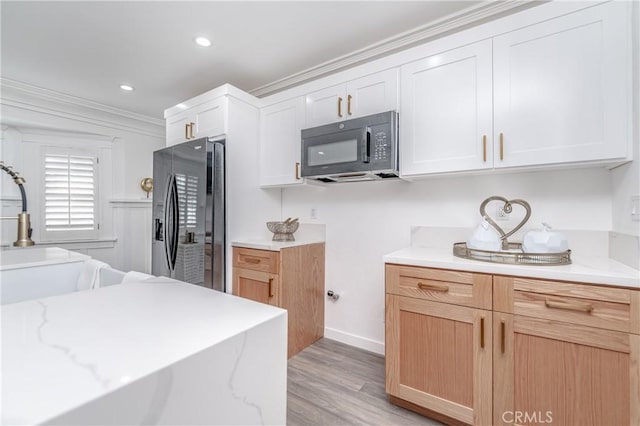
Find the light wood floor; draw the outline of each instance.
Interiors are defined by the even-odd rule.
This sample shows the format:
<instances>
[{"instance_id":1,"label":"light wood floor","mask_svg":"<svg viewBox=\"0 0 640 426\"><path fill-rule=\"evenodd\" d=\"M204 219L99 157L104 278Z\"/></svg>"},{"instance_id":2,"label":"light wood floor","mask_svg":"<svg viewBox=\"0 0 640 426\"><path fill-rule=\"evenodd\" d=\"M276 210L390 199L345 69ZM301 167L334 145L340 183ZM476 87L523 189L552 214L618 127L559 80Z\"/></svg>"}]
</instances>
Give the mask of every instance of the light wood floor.
<instances>
[{"instance_id":1,"label":"light wood floor","mask_svg":"<svg viewBox=\"0 0 640 426\"><path fill-rule=\"evenodd\" d=\"M288 402L287 425L439 425L441 424L389 403L385 391L384 378L385 370L384 357L328 339L321 339L288 361Z\"/></svg>"}]
</instances>

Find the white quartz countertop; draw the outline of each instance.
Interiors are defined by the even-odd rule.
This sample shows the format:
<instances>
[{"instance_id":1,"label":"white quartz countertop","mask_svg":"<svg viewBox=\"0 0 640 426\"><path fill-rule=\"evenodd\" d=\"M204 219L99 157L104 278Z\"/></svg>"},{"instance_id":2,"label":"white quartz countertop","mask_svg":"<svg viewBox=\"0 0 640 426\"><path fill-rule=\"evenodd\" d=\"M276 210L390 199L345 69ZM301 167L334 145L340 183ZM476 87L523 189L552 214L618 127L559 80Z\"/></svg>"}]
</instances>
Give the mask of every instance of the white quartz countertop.
<instances>
[{"instance_id":1,"label":"white quartz countertop","mask_svg":"<svg viewBox=\"0 0 640 426\"><path fill-rule=\"evenodd\" d=\"M83 262L91 258L89 256L56 247L29 247L27 248L21 248L9 249L0 251L0 270L6 270L33 267L47 265L77 262Z\"/></svg>"},{"instance_id":2,"label":"white quartz countertop","mask_svg":"<svg viewBox=\"0 0 640 426\"><path fill-rule=\"evenodd\" d=\"M640 289L640 271L632 268L608 258L596 257L582 257L572 256L572 264L559 266L539 266L513 265L485 262L460 258L454 256L451 248L432 248L412 247L389 253L383 257L384 262L397 264L428 267L494 274L579 282L626 287Z\"/></svg>"},{"instance_id":3,"label":"white quartz countertop","mask_svg":"<svg viewBox=\"0 0 640 426\"><path fill-rule=\"evenodd\" d=\"M311 239L291 241L292 242L282 242L260 239L253 240L235 241L230 244L234 247L247 248L260 250L279 251L282 249L299 246L318 243L324 243L324 241Z\"/></svg>"},{"instance_id":4,"label":"white quartz countertop","mask_svg":"<svg viewBox=\"0 0 640 426\"><path fill-rule=\"evenodd\" d=\"M141 283L130 283L54 297L2 306L0 310L2 322L2 424L39 424L87 403L129 383L175 363L266 321L287 314L284 310L193 285L164 278L154 278Z\"/></svg>"}]
</instances>

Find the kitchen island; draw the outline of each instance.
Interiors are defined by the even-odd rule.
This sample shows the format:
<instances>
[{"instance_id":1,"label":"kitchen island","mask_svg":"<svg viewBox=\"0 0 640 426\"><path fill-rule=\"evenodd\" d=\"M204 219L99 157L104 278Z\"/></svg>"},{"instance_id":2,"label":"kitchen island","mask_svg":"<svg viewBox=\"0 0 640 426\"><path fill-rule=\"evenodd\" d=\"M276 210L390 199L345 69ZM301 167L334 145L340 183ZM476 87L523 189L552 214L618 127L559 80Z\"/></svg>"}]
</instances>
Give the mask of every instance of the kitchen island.
<instances>
[{"instance_id":1,"label":"kitchen island","mask_svg":"<svg viewBox=\"0 0 640 426\"><path fill-rule=\"evenodd\" d=\"M166 278L155 278L141 283L131 283L6 305L1 308L2 330L2 424L284 424L286 420L286 404L287 316L284 310Z\"/></svg>"}]
</instances>

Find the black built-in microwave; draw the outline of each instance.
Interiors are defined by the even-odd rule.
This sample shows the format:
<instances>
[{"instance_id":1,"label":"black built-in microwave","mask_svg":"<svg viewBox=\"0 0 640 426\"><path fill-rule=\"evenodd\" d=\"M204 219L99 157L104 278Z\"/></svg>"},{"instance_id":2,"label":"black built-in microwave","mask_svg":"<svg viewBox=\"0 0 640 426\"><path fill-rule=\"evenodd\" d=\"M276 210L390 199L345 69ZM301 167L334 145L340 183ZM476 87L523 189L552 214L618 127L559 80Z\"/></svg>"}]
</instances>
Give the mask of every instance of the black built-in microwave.
<instances>
[{"instance_id":1,"label":"black built-in microwave","mask_svg":"<svg viewBox=\"0 0 640 426\"><path fill-rule=\"evenodd\" d=\"M301 176L309 179L313 179L324 182L345 182L369 180L376 180L398 177L398 113L393 111L376 114L302 130Z\"/></svg>"}]
</instances>

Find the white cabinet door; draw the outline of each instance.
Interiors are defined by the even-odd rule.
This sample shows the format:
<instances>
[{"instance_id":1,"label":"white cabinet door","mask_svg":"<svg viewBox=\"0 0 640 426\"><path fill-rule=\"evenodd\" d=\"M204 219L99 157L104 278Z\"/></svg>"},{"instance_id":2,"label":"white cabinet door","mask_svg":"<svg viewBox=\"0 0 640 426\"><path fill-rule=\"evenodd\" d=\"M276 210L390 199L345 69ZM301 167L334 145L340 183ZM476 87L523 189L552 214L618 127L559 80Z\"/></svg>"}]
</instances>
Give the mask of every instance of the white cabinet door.
<instances>
[{"instance_id":1,"label":"white cabinet door","mask_svg":"<svg viewBox=\"0 0 640 426\"><path fill-rule=\"evenodd\" d=\"M305 113L306 117L305 124L305 128L318 126L338 121L344 119L346 115L345 107L346 89L344 84L333 86L305 95Z\"/></svg>"},{"instance_id":2,"label":"white cabinet door","mask_svg":"<svg viewBox=\"0 0 640 426\"><path fill-rule=\"evenodd\" d=\"M193 137L209 137L221 135L226 132L226 98L222 97L206 103L198 107L194 108L195 118L195 123L196 123Z\"/></svg>"},{"instance_id":3,"label":"white cabinet door","mask_svg":"<svg viewBox=\"0 0 640 426\"><path fill-rule=\"evenodd\" d=\"M629 30L630 2L612 2L540 23L494 38L494 111L495 167L505 167L602 160L628 157L631 87L629 83Z\"/></svg>"},{"instance_id":4,"label":"white cabinet door","mask_svg":"<svg viewBox=\"0 0 640 426\"><path fill-rule=\"evenodd\" d=\"M306 115L305 128L312 127L339 121L383 112L391 110L397 110L398 102L398 69L394 68L373 74L342 84L326 88L306 95L305 100L305 111Z\"/></svg>"},{"instance_id":5,"label":"white cabinet door","mask_svg":"<svg viewBox=\"0 0 640 426\"><path fill-rule=\"evenodd\" d=\"M491 168L493 163L491 151L492 117L492 81L491 40L480 42L438 54L406 65L401 68L401 102L399 147L400 153L400 173L404 176Z\"/></svg>"},{"instance_id":6,"label":"white cabinet door","mask_svg":"<svg viewBox=\"0 0 640 426\"><path fill-rule=\"evenodd\" d=\"M347 97L347 101L346 118L353 118L398 109L398 68L388 70L370 75L348 82L346 87Z\"/></svg>"},{"instance_id":7,"label":"white cabinet door","mask_svg":"<svg viewBox=\"0 0 640 426\"><path fill-rule=\"evenodd\" d=\"M189 111L184 111L186 112L167 118L166 123L166 146L170 146L187 141L190 137L190 131L189 126L191 123L195 123L195 119Z\"/></svg>"},{"instance_id":8,"label":"white cabinet door","mask_svg":"<svg viewBox=\"0 0 640 426\"><path fill-rule=\"evenodd\" d=\"M222 97L189 109L183 112L167 118L166 123L167 146L171 146L180 143L198 138L217 136L226 133L226 120L227 101L225 97Z\"/></svg>"},{"instance_id":9,"label":"white cabinet door","mask_svg":"<svg viewBox=\"0 0 640 426\"><path fill-rule=\"evenodd\" d=\"M260 161L260 186L274 186L299 184L304 182L300 177L301 135L304 113L304 98L302 96L266 107L261 110Z\"/></svg>"}]
</instances>

